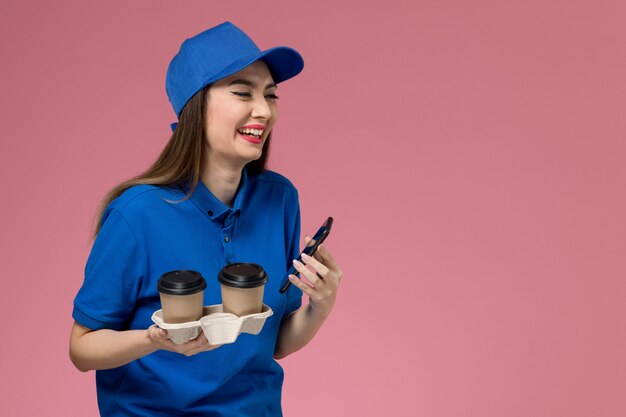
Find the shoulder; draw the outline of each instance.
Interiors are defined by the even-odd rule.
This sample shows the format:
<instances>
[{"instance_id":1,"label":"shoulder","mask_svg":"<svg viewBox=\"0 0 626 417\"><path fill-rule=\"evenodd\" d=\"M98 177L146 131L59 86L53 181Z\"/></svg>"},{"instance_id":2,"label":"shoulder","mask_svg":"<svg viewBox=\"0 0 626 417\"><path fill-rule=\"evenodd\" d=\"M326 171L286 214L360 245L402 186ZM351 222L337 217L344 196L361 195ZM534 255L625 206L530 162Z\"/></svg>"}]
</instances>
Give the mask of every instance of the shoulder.
<instances>
[{"instance_id":1,"label":"shoulder","mask_svg":"<svg viewBox=\"0 0 626 417\"><path fill-rule=\"evenodd\" d=\"M185 194L179 189L155 185L142 184L128 188L119 196L112 201L105 210L105 217L112 211L117 211L125 217L131 217L135 214L145 213L164 205L173 200L180 200Z\"/></svg>"},{"instance_id":2,"label":"shoulder","mask_svg":"<svg viewBox=\"0 0 626 417\"><path fill-rule=\"evenodd\" d=\"M271 170L266 170L258 175L251 177L250 181L258 183L261 186L272 187L276 187L283 188L286 192L290 192L296 194L298 193L297 189L291 181L283 175Z\"/></svg>"}]
</instances>

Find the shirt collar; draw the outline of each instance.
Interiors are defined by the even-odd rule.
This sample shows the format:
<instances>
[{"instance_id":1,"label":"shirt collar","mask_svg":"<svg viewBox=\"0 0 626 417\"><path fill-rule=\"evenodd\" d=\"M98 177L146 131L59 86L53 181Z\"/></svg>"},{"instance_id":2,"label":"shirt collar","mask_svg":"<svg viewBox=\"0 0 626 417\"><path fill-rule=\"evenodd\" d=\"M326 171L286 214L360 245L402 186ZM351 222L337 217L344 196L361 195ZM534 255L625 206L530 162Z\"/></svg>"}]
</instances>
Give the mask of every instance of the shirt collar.
<instances>
[{"instance_id":1,"label":"shirt collar","mask_svg":"<svg viewBox=\"0 0 626 417\"><path fill-rule=\"evenodd\" d=\"M230 207L217 198L205 185L202 181L199 181L193 193L190 198L195 205L207 216L212 220L217 220L225 214L236 213L240 213L244 205L248 186L248 177L245 167L242 171L240 182L234 199L233 208Z\"/></svg>"}]
</instances>

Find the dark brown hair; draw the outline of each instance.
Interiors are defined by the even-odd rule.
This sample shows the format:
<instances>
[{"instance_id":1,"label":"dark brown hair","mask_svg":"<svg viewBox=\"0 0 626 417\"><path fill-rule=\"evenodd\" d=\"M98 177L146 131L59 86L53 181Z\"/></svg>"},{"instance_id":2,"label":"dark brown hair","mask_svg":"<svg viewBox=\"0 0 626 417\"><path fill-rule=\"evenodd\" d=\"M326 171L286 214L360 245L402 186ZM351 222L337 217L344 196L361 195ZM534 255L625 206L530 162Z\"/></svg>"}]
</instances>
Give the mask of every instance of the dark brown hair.
<instances>
[{"instance_id":1,"label":"dark brown hair","mask_svg":"<svg viewBox=\"0 0 626 417\"><path fill-rule=\"evenodd\" d=\"M180 115L178 125L167 144L155 162L144 172L116 186L107 193L101 202L96 212L93 239L99 234L103 214L106 207L126 190L134 185L147 184L176 187L188 184L190 189L181 202L189 198L197 186L203 166L207 146L204 139L204 131L209 84L193 96L184 107ZM258 175L266 169L271 139L271 132L263 146L261 158L248 163L245 168L250 176Z\"/></svg>"}]
</instances>

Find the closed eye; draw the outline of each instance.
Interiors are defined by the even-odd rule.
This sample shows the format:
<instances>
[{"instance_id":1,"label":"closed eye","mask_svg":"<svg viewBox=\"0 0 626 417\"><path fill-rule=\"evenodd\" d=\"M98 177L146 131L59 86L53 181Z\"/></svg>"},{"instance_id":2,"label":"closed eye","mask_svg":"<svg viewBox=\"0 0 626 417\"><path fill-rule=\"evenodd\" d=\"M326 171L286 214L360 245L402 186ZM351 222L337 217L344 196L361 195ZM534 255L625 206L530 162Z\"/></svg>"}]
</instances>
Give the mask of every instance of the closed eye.
<instances>
[{"instance_id":1,"label":"closed eye","mask_svg":"<svg viewBox=\"0 0 626 417\"><path fill-rule=\"evenodd\" d=\"M248 92L242 92L232 91L231 93L237 96L246 98L250 98L253 96ZM279 98L276 94L272 93L265 95L266 98L273 101L279 99Z\"/></svg>"}]
</instances>

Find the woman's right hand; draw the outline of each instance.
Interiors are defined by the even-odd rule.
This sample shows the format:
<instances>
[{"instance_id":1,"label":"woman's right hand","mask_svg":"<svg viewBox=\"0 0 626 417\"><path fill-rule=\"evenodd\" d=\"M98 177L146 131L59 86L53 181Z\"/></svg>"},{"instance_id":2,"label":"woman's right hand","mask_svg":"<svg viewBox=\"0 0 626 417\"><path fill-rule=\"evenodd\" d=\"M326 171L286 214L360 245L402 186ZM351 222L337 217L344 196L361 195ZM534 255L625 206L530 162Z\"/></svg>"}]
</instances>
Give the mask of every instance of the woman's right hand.
<instances>
[{"instance_id":1,"label":"woman's right hand","mask_svg":"<svg viewBox=\"0 0 626 417\"><path fill-rule=\"evenodd\" d=\"M197 338L196 338L182 344L176 344L169 339L167 331L155 324L148 328L148 332L151 343L154 348L166 350L182 354L186 356L191 356L201 352L213 350L223 345L211 345L202 331Z\"/></svg>"}]
</instances>

